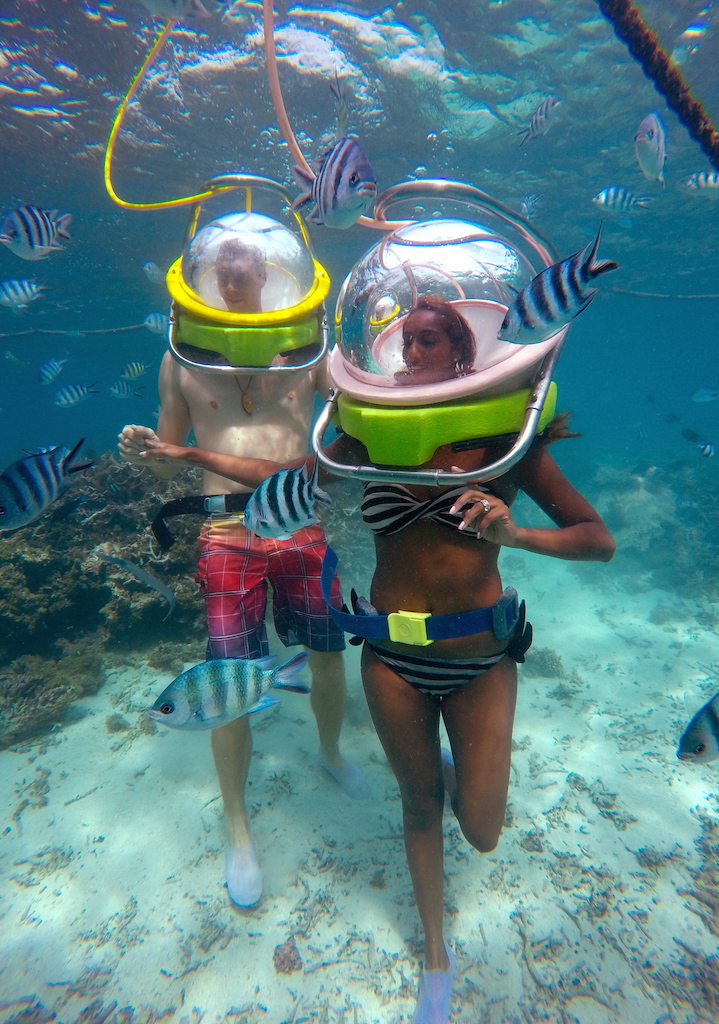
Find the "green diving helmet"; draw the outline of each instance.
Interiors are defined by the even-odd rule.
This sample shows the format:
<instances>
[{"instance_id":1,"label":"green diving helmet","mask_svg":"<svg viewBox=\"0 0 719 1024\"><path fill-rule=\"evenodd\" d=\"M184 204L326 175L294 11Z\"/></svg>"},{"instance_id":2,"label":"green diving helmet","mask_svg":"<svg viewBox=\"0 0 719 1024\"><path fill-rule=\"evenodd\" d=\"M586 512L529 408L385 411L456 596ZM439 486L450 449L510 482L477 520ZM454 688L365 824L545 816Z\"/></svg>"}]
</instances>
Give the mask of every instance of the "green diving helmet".
<instances>
[{"instance_id":1,"label":"green diving helmet","mask_svg":"<svg viewBox=\"0 0 719 1024\"><path fill-rule=\"evenodd\" d=\"M206 184L215 196L238 189L245 189L245 209L216 216L197 230L203 203L193 207L182 256L172 264L165 280L173 301L167 340L173 357L188 369L215 374L293 372L310 370L324 358L329 347L324 303L330 284L326 270L314 259L303 219L291 210L291 199L282 186L268 179L249 175L234 174L215 177ZM278 209L276 218L252 209L256 192L270 193Z\"/></svg>"},{"instance_id":2,"label":"green diving helmet","mask_svg":"<svg viewBox=\"0 0 719 1024\"><path fill-rule=\"evenodd\" d=\"M513 297L539 273L559 259L552 246L521 216L473 186L450 181L415 181L392 187L378 199L374 217L382 219L389 204L409 200L440 198L445 206L469 205L478 216L474 221L443 215L420 221L394 222L390 231L356 264L340 289L335 316L338 341L328 360L335 389L313 432L313 447L321 462L333 473L367 480L389 478L398 483L444 484L498 477L517 462L555 414L556 386L550 380L568 328L536 344L519 344L498 339L498 332ZM425 468L438 446L450 444L456 450L482 446L483 440L504 436L512 444L507 454L478 473L457 474ZM335 462L322 450L322 438L333 417L344 432L365 444L373 466L346 466ZM422 321L416 314L427 309L447 326L444 347L415 351L414 336L421 333Z\"/></svg>"}]
</instances>

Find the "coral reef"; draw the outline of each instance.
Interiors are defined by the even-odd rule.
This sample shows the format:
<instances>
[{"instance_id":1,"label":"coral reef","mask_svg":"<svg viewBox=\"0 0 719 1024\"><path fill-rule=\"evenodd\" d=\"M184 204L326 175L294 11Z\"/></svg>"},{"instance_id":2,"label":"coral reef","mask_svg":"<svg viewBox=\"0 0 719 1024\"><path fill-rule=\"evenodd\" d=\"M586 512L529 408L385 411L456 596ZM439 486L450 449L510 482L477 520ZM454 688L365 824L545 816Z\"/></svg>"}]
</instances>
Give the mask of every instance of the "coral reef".
<instances>
[{"instance_id":1,"label":"coral reef","mask_svg":"<svg viewBox=\"0 0 719 1024\"><path fill-rule=\"evenodd\" d=\"M529 650L523 670L527 676L565 679L566 675L561 658L554 650L547 648L537 648Z\"/></svg>"}]
</instances>

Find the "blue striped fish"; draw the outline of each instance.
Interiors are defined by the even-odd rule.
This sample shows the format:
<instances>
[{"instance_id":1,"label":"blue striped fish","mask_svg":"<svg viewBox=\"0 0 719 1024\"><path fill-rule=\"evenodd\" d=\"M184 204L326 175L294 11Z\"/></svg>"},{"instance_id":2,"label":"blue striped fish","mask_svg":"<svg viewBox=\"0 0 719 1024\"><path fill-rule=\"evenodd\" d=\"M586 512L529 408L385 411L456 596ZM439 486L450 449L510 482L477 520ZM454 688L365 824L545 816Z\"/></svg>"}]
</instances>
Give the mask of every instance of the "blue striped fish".
<instances>
[{"instance_id":1,"label":"blue striped fish","mask_svg":"<svg viewBox=\"0 0 719 1024\"><path fill-rule=\"evenodd\" d=\"M119 380L110 385L110 392L115 398L122 399L130 399L134 397L141 397L142 388L135 389L125 380Z\"/></svg>"},{"instance_id":2,"label":"blue striped fish","mask_svg":"<svg viewBox=\"0 0 719 1024\"><path fill-rule=\"evenodd\" d=\"M591 201L612 213L625 213L640 208L645 208L654 201L652 196L636 196L632 190L624 186L613 185L601 190Z\"/></svg>"},{"instance_id":3,"label":"blue striped fish","mask_svg":"<svg viewBox=\"0 0 719 1024\"><path fill-rule=\"evenodd\" d=\"M244 514L244 525L250 531L260 537L271 539L286 540L299 530L319 522L313 507L315 500L328 505L332 503L328 494L317 486L319 461L315 460L311 478L304 463L300 468L280 470L266 479L250 496Z\"/></svg>"},{"instance_id":4,"label":"blue striped fish","mask_svg":"<svg viewBox=\"0 0 719 1024\"><path fill-rule=\"evenodd\" d=\"M715 171L708 172L704 171L694 173L680 180L680 185L684 188L695 191L714 197L719 196L719 172Z\"/></svg>"},{"instance_id":5,"label":"blue striped fish","mask_svg":"<svg viewBox=\"0 0 719 1024\"><path fill-rule=\"evenodd\" d=\"M67 357L60 359L50 359L40 366L39 371L39 380L40 384L46 386L54 382L59 375L67 361Z\"/></svg>"},{"instance_id":6,"label":"blue striped fish","mask_svg":"<svg viewBox=\"0 0 719 1024\"><path fill-rule=\"evenodd\" d=\"M146 363L142 363L138 361L134 361L127 364L121 374L121 379L128 381L137 379L148 371L152 364L151 362Z\"/></svg>"},{"instance_id":7,"label":"blue striped fish","mask_svg":"<svg viewBox=\"0 0 719 1024\"><path fill-rule=\"evenodd\" d=\"M366 211L376 194L376 181L374 172L364 150L355 135L347 134L347 111L343 92L336 76L335 83L330 87L337 102L338 124L337 139L325 153L312 162L312 175L295 164L292 169L297 185L306 190L293 202L293 209L299 210L314 204L306 218L319 225L334 228L345 229L355 223Z\"/></svg>"},{"instance_id":8,"label":"blue striped fish","mask_svg":"<svg viewBox=\"0 0 719 1024\"><path fill-rule=\"evenodd\" d=\"M251 660L231 658L206 661L181 674L162 692L148 712L152 719L172 728L183 729L213 729L244 716L275 705L279 701L269 693L273 688L308 694L310 688L297 677L309 659L309 652L302 652L275 669L277 659L273 657Z\"/></svg>"},{"instance_id":9,"label":"blue striped fish","mask_svg":"<svg viewBox=\"0 0 719 1024\"><path fill-rule=\"evenodd\" d=\"M541 102L531 117L529 123L518 133L520 137L520 146L529 139L533 139L546 134L549 129L554 114L561 101L557 96L550 96Z\"/></svg>"},{"instance_id":10,"label":"blue striped fish","mask_svg":"<svg viewBox=\"0 0 719 1024\"><path fill-rule=\"evenodd\" d=\"M89 395L98 393L94 383L88 386L80 384L70 384L58 390L54 397L54 404L59 407L64 408L69 408L74 406L87 399Z\"/></svg>"},{"instance_id":11,"label":"blue striped fish","mask_svg":"<svg viewBox=\"0 0 719 1024\"><path fill-rule=\"evenodd\" d=\"M162 334L166 331L169 323L169 318L164 314L158 312L154 312L147 315L142 324L149 330L154 333Z\"/></svg>"},{"instance_id":12,"label":"blue striped fish","mask_svg":"<svg viewBox=\"0 0 719 1024\"><path fill-rule=\"evenodd\" d=\"M0 475L0 532L16 530L35 521L70 487L73 475L92 466L93 461L77 455L85 439L81 438L71 450L58 446L46 449L15 462Z\"/></svg>"},{"instance_id":13,"label":"blue striped fish","mask_svg":"<svg viewBox=\"0 0 719 1024\"><path fill-rule=\"evenodd\" d=\"M33 280L7 280L0 283L0 304L12 309L14 313L18 314L25 310L31 302L39 297L44 286L39 285Z\"/></svg>"},{"instance_id":14,"label":"blue striped fish","mask_svg":"<svg viewBox=\"0 0 719 1024\"><path fill-rule=\"evenodd\" d=\"M597 261L596 257L601 235L601 225L595 240L574 255L548 268L535 277L517 296L505 316L498 335L503 340L529 343L543 340L553 335L580 313L590 303L597 293L597 289L588 287L594 278L619 266L616 262L609 260Z\"/></svg>"},{"instance_id":15,"label":"blue striped fish","mask_svg":"<svg viewBox=\"0 0 719 1024\"><path fill-rule=\"evenodd\" d=\"M0 241L20 257L27 260L38 260L44 258L52 252L63 248L58 242L58 238L70 240L69 227L72 218L71 214L61 214L56 210L49 211L30 205L21 205L5 213Z\"/></svg>"}]
</instances>

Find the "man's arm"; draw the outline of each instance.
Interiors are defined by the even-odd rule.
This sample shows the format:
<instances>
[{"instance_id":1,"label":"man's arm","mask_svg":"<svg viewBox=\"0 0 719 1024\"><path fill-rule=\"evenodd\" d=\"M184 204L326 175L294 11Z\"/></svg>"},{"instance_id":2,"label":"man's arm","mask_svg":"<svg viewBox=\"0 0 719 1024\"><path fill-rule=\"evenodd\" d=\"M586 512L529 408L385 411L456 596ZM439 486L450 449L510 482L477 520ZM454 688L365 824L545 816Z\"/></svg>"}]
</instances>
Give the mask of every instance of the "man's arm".
<instances>
[{"instance_id":1,"label":"man's arm","mask_svg":"<svg viewBox=\"0 0 719 1024\"><path fill-rule=\"evenodd\" d=\"M120 434L118 447L122 458L131 463L145 465L160 479L169 479L175 475L179 468L178 464L146 456L140 456L140 452L147 451L149 440L160 440L173 444L182 445L186 443L191 427L189 408L181 390L180 367L168 351L162 361L159 376L160 414L157 433L149 427L131 424L125 426Z\"/></svg>"}]
</instances>

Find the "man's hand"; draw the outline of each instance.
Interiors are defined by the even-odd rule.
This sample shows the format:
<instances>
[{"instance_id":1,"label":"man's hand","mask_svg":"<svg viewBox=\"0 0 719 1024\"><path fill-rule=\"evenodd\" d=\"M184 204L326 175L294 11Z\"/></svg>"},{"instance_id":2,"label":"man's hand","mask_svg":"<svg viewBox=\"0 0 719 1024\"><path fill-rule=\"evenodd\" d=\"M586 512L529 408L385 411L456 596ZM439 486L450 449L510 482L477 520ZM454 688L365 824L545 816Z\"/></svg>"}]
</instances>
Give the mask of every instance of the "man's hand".
<instances>
[{"instance_id":1,"label":"man's hand","mask_svg":"<svg viewBox=\"0 0 719 1024\"><path fill-rule=\"evenodd\" d=\"M155 432L152 428L139 425L126 425L118 436L118 450L123 460L133 464L147 464L148 460L147 456L140 456L140 453L146 451L148 440L160 441Z\"/></svg>"}]
</instances>

